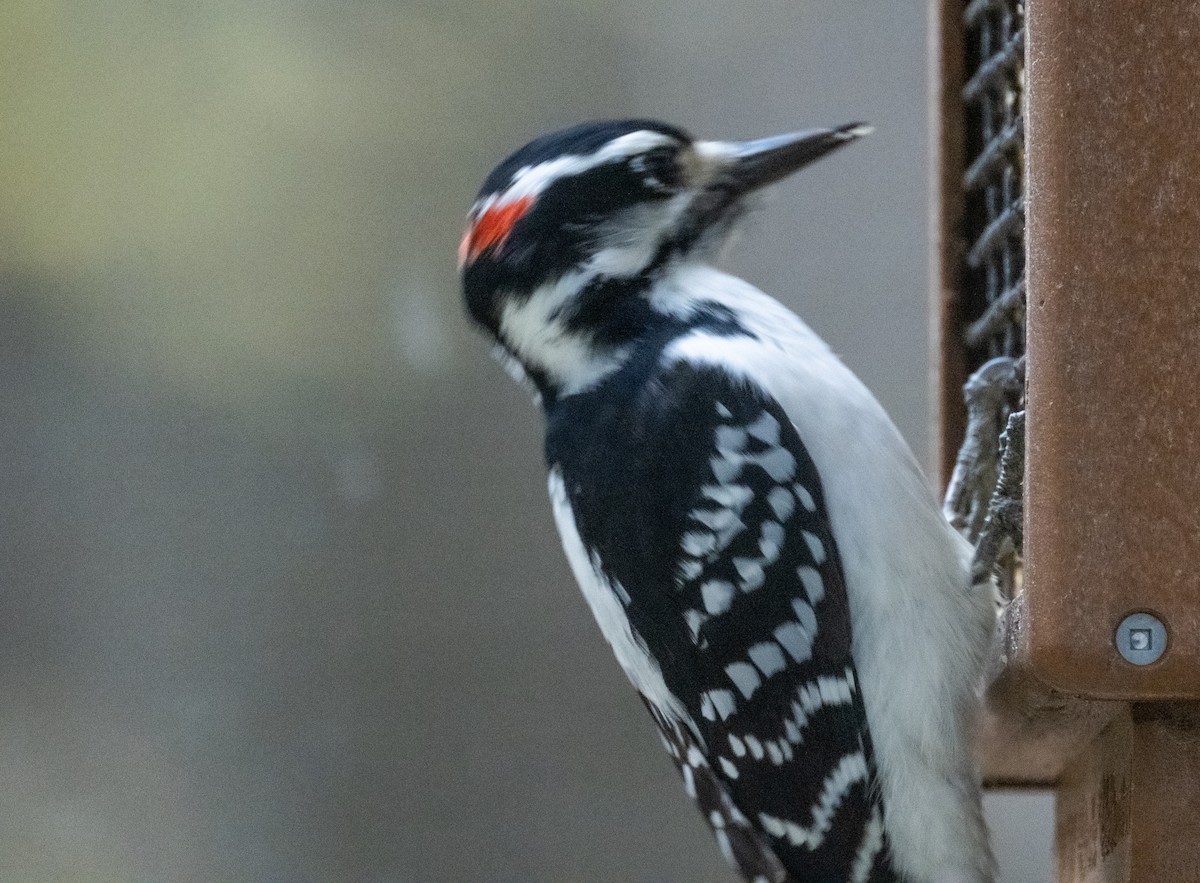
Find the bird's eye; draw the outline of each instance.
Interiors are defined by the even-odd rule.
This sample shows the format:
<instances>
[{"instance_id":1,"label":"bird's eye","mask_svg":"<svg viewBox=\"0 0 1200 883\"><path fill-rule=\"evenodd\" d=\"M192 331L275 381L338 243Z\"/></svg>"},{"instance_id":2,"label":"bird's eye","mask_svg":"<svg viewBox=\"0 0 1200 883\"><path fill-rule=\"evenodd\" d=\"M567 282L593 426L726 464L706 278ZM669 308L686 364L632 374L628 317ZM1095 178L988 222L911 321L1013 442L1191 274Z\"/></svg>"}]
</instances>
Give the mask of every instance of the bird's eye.
<instances>
[{"instance_id":1,"label":"bird's eye","mask_svg":"<svg viewBox=\"0 0 1200 883\"><path fill-rule=\"evenodd\" d=\"M681 182L681 173L675 155L675 151L669 148L658 148L635 156L630 161L630 167L639 177L645 186L663 194L673 192Z\"/></svg>"}]
</instances>

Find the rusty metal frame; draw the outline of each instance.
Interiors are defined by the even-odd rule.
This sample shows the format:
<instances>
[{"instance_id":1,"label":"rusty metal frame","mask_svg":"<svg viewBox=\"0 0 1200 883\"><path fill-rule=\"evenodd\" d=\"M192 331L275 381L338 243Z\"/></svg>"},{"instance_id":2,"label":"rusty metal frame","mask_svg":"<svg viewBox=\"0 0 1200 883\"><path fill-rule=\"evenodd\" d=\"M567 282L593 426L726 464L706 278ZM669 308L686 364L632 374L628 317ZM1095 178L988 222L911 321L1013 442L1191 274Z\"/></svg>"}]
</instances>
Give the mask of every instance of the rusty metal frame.
<instances>
[{"instance_id":1,"label":"rusty metal frame","mask_svg":"<svg viewBox=\"0 0 1200 883\"><path fill-rule=\"evenodd\" d=\"M1057 788L1059 879L1065 883L1200 880L1200 585L1200 2L1153 3L1148 0L1029 0L1024 41L1025 74L1023 210L1028 241L1024 295L1028 302L1027 427L1023 592L1004 614L979 744L986 778L991 785ZM964 327L983 318L970 290L963 184L971 178L966 146L964 20L998 0L933 0L934 293L939 365L936 394L941 478L948 478L965 425L960 386L985 355L964 345ZM1154 665L1133 666L1116 651L1116 625L1131 612L1151 612L1167 625L1168 652Z\"/></svg>"},{"instance_id":2,"label":"rusty metal frame","mask_svg":"<svg viewBox=\"0 0 1200 883\"><path fill-rule=\"evenodd\" d=\"M1040 677L1061 689L1115 700L1200 698L1200 164L1200 3L1090 2L1083 0L1038 0L1030 6L1028 132L1029 332L1026 578L1028 583L1031 664ZM1113 632L1127 613L1150 610L1166 623L1169 647L1160 661L1144 668L1128 664L1114 651Z\"/></svg>"}]
</instances>

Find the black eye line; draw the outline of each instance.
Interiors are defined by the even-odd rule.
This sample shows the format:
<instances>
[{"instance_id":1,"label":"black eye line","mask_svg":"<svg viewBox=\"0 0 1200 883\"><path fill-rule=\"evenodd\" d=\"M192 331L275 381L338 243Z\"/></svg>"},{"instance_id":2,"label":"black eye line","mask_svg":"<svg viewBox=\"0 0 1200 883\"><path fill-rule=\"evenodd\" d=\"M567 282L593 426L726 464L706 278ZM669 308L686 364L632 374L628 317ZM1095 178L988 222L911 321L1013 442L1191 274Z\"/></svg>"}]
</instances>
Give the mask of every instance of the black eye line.
<instances>
[{"instance_id":1,"label":"black eye line","mask_svg":"<svg viewBox=\"0 0 1200 883\"><path fill-rule=\"evenodd\" d=\"M644 182L657 192L666 193L676 190L680 181L680 171L677 161L679 147L671 145L662 145L634 156L628 162L630 169L642 178Z\"/></svg>"},{"instance_id":2,"label":"black eye line","mask_svg":"<svg viewBox=\"0 0 1200 883\"><path fill-rule=\"evenodd\" d=\"M678 149L666 145L662 145L638 154L630 158L630 163L639 165L645 167L648 165L656 165L665 162L673 163Z\"/></svg>"}]
</instances>

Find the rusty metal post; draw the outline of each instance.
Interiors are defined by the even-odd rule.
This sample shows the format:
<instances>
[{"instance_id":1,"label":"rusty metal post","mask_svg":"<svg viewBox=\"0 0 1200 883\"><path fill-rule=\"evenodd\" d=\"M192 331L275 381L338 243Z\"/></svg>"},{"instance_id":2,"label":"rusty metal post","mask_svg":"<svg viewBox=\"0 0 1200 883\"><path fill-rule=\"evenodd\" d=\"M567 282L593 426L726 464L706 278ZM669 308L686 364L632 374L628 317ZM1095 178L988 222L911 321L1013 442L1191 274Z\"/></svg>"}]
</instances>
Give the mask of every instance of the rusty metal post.
<instances>
[{"instance_id":1,"label":"rusty metal post","mask_svg":"<svg viewBox=\"0 0 1200 883\"><path fill-rule=\"evenodd\" d=\"M1057 875L1063 883L1181 883L1200 880L1200 754L1195 749L1200 736L1200 706L1193 704L1133 705L1131 713L1122 714L1069 766L1060 779L1056 812Z\"/></svg>"},{"instance_id":2,"label":"rusty metal post","mask_svg":"<svg viewBox=\"0 0 1200 883\"><path fill-rule=\"evenodd\" d=\"M1039 0L1029 5L1027 148L1028 331L1026 580L1031 665L1041 678L1064 691L1131 700L1200 698L1200 175L1200 2ZM1129 612L1154 613L1166 625L1167 652L1153 665L1134 666L1123 659L1113 641L1118 626Z\"/></svg>"},{"instance_id":3,"label":"rusty metal post","mask_svg":"<svg viewBox=\"0 0 1200 883\"><path fill-rule=\"evenodd\" d=\"M997 350L963 349L960 324L1012 294L1027 299L1027 450L1024 592L1005 614L1002 652L994 668L980 750L991 783L1057 787L1060 883L1200 882L1200 604L1200 1L1076 0L931 0L935 12L936 244L943 468L961 436L961 412L954 397L966 371ZM997 132L996 113L1015 104L984 105L973 87L1011 68L1024 49L1024 112ZM1020 283L980 259L987 236L1012 235L1013 213L1024 212L1027 258ZM1010 136L1025 138L1018 169L1026 184L1018 204L985 177L1014 146ZM997 42L1023 8L1027 15L1021 37ZM992 30L964 45L962 33L982 22ZM954 101L959 95L976 102L967 116ZM983 304L971 273L986 282ZM998 347L1021 341L1019 326ZM977 243L966 248L963 224Z\"/></svg>"}]
</instances>

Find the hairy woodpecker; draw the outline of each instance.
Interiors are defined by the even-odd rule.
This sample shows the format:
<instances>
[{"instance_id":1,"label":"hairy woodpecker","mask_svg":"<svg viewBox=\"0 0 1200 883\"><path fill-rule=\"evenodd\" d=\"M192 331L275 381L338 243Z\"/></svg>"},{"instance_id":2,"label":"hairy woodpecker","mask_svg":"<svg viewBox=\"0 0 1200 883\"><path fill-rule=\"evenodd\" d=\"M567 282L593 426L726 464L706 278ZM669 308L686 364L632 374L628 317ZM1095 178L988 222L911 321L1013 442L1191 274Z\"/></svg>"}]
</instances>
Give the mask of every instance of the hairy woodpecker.
<instances>
[{"instance_id":1,"label":"hairy woodpecker","mask_svg":"<svg viewBox=\"0 0 1200 883\"><path fill-rule=\"evenodd\" d=\"M967 545L947 524L909 448L873 396L797 316L746 282L715 269L710 262L753 192L869 132L858 123L747 142L702 141L659 121L592 122L536 139L493 170L471 210L458 255L468 313L494 339L499 359L532 389L544 408L550 495L567 558L604 635L661 730L663 740L731 865L754 883L987 883L994 875L969 743L982 665L994 615L991 595L970 588Z\"/></svg>"}]
</instances>

